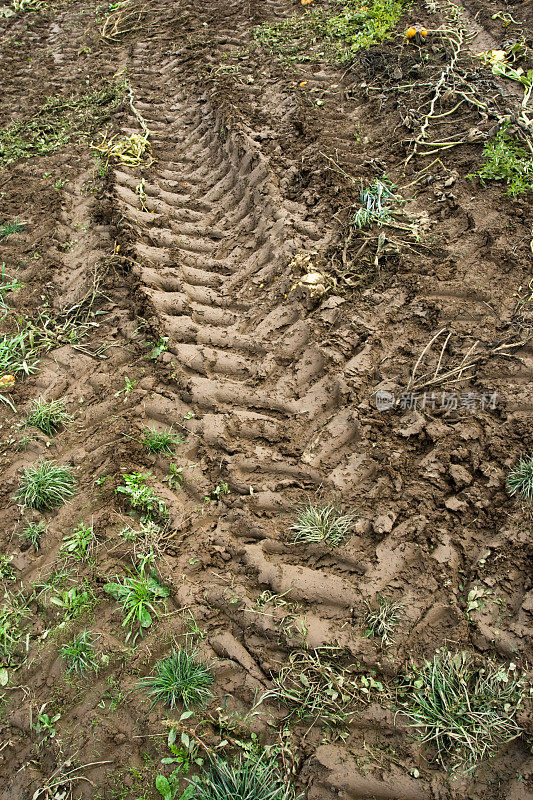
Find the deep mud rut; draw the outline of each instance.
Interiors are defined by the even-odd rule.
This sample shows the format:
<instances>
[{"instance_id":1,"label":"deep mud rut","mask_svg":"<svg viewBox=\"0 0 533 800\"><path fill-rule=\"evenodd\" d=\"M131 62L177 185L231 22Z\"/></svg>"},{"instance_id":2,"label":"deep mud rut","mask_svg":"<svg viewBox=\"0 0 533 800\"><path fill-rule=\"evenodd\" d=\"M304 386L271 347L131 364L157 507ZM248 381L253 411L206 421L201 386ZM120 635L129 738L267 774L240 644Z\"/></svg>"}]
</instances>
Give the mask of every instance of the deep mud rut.
<instances>
[{"instance_id":1,"label":"deep mud rut","mask_svg":"<svg viewBox=\"0 0 533 800\"><path fill-rule=\"evenodd\" d=\"M465 648L526 669L533 608L528 560L531 517L505 490L505 475L520 455L532 450L533 364L531 303L518 303L516 293L531 280L531 206L504 195L502 188L465 178L481 164L480 140L438 153L440 161L418 155L403 166L421 118L417 109L443 54L429 43L424 51L405 48L400 38L360 54L350 68L325 63L284 65L266 50L251 48L253 26L299 10L290 0L160 4L149 8L142 27L113 44L100 39L95 6L84 2L1 20L1 126L30 114L48 96L86 91L119 73L127 77L135 103L151 134L154 163L143 170L114 165L101 178L86 141L0 169L0 219L24 219L27 229L0 242L0 262L18 270L25 286L8 298L16 313L34 315L46 300L57 311L84 297L97 273L103 276L95 329L83 340L84 352L66 345L42 356L37 373L19 381L11 396L19 414L1 404L0 542L26 595L58 566L62 538L81 521L93 521L98 543L93 563L76 569L90 581L99 602L90 615L69 625L68 634L90 626L110 660L95 677L69 682L58 651L68 632L52 630L60 619L52 607L31 601L27 659L3 691L0 750L1 798L29 799L65 760L108 763L87 768L75 792L91 798L155 798L154 777L166 751L162 708L151 708L137 682L188 628L191 614L202 631L201 653L215 659L215 706L245 713L294 650L337 646L343 664L388 684L443 646ZM298 787L308 799L369 798L412 800L532 797L533 766L525 734L471 776L450 778L411 737L404 719L377 693L360 705L343 741L318 725L294 724L291 741ZM130 650L124 643L123 616L102 586L131 564L131 547L118 533L131 520L116 488L130 472L152 473L151 485L171 510L158 571L171 592L165 613ZM370 181L386 173L399 185L421 233L419 243L391 228L382 241L346 236L349 207L357 201L360 178ZM376 409L378 388L400 397L425 346L440 329L451 333L445 362L451 370L474 343L483 357L460 383L440 383L425 408ZM23 514L12 498L22 469L44 455L74 467L79 489L72 500L55 512ZM289 543L295 508L306 502L335 502L356 515L353 534L340 548ZM36 396L64 399L75 421L52 439L17 426ZM364 635L365 604L381 595L404 602L393 645L385 649ZM138 442L142 425L172 426L186 437L171 460L184 470L182 488L166 483L169 458L150 456ZM337 283L320 304L292 286L303 276L291 260L303 250ZM466 4L485 50L506 36L491 15L501 4ZM470 67L500 110L510 109L517 96L477 62ZM60 715L55 739L42 747L29 722L44 703ZM468 106L444 129L489 131L495 120ZM252 725L266 741L274 741L285 710L273 703ZM30 518L48 524L40 552L22 548L17 534ZM114 132L138 132L139 122L126 101L113 113ZM441 392L475 393L474 407L441 408ZM401 24L423 18L436 28L441 18L421 7L408 10ZM258 614L256 600L267 589L289 605L268 605ZM484 602L466 614L467 597L474 586L483 589ZM527 3L510 7L515 19L526 23ZM0 334L14 329L13 314L0 321ZM158 359L148 359L152 343L165 342ZM401 83L414 85L410 95L393 90ZM224 484L230 493L204 500ZM143 204L136 188L145 178ZM125 395L125 379L136 383Z\"/></svg>"}]
</instances>

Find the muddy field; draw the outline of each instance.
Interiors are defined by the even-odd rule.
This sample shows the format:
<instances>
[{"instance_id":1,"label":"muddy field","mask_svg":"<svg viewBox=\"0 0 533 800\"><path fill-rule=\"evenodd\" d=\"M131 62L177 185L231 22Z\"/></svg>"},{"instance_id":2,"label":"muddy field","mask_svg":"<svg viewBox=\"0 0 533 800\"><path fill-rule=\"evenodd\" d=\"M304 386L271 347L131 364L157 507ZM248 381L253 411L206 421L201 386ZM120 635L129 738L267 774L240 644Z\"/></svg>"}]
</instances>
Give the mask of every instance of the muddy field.
<instances>
[{"instance_id":1,"label":"muddy field","mask_svg":"<svg viewBox=\"0 0 533 800\"><path fill-rule=\"evenodd\" d=\"M462 9L440 0L405 7L390 37L338 62L318 41L288 56L262 32L284 19L339 7L322 0L305 9L294 0L183 0L103 5L74 0L0 15L0 130L44 119L29 152L0 137L0 224L22 223L0 241L0 343L33 325L25 363L0 390L0 585L6 626L0 630L0 797L4 800L141 800L197 798L187 782L217 754L230 763L265 753L306 800L523 800L533 797L530 708L527 703L533 607L530 564L531 506L505 487L510 470L533 450L533 299L531 191L511 196L502 181L479 181L484 146L507 120L516 135L528 136L523 84L493 72L476 54L518 41L531 46L532 3L469 0ZM468 773L416 736L406 710L408 672L432 661L438 649L471 653L476 664L495 664L521 680L516 735ZM209 702L190 715L151 700L141 683L174 648L195 649L214 675ZM25 470L43 458L68 468L76 483L67 502L36 510L17 495ZM157 582L150 624L130 626L109 585L136 574ZM294 526L308 505L352 515L341 543L294 541ZM386 176L393 185L395 215L383 224L354 225L362 191ZM349 690L342 723L280 696L279 686L310 685L310 694ZM145 136L151 147L134 167L95 150L104 137ZM36 398L59 401L68 417L49 434L25 423ZM94 641L94 665L81 674L68 668L63 648L86 629ZM401 604L389 640L369 635L369 615L381 600ZM125 474L159 500L156 510L134 505ZM146 428L176 433L167 452L147 448ZM68 550L68 539L83 525L92 535L86 554ZM420 21L429 31L424 43L406 39L405 30ZM155 777L175 775L167 796ZM30 542L27 528L40 530L40 543ZM43 110L48 97L67 101Z\"/></svg>"}]
</instances>

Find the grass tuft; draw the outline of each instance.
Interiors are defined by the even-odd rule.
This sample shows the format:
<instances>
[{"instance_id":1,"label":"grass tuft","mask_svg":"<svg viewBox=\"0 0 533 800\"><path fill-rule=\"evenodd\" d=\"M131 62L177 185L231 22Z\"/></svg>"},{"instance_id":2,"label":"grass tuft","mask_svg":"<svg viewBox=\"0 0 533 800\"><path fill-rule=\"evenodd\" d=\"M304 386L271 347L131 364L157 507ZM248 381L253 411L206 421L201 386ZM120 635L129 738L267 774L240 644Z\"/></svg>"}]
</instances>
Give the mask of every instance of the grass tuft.
<instances>
[{"instance_id":1,"label":"grass tuft","mask_svg":"<svg viewBox=\"0 0 533 800\"><path fill-rule=\"evenodd\" d=\"M20 505L30 507L38 510L50 509L62 504L74 494L75 480L70 467L58 465L54 462L42 459L25 469L20 480L20 485L15 495L15 499Z\"/></svg>"},{"instance_id":2,"label":"grass tuft","mask_svg":"<svg viewBox=\"0 0 533 800\"><path fill-rule=\"evenodd\" d=\"M19 222L16 220L11 223L5 223L0 226L0 241L6 238L11 235L24 231L26 227L25 224Z\"/></svg>"},{"instance_id":3,"label":"grass tuft","mask_svg":"<svg viewBox=\"0 0 533 800\"><path fill-rule=\"evenodd\" d=\"M274 759L263 754L260 758L237 759L231 764L217 757L213 758L205 774L191 782L194 787L193 797L197 800L262 800L294 800L295 796L293 787L281 774Z\"/></svg>"},{"instance_id":4,"label":"grass tuft","mask_svg":"<svg viewBox=\"0 0 533 800\"><path fill-rule=\"evenodd\" d=\"M148 690L148 695L154 698L153 704L159 701L174 709L178 703L182 703L186 709L204 704L211 698L212 694L209 688L214 679L209 666L198 660L198 651L182 648L175 648L170 656L161 660L156 664L155 675L146 677L141 681L141 685Z\"/></svg>"},{"instance_id":5,"label":"grass tuft","mask_svg":"<svg viewBox=\"0 0 533 800\"><path fill-rule=\"evenodd\" d=\"M12 556L9 557L0 553L0 580L16 581L16 574L14 569L11 564Z\"/></svg>"},{"instance_id":6,"label":"grass tuft","mask_svg":"<svg viewBox=\"0 0 533 800\"><path fill-rule=\"evenodd\" d=\"M310 504L301 511L296 522L291 528L293 532L293 541L297 543L302 542L306 543L327 542L332 547L337 547L348 537L352 528L354 519L353 515L343 515L332 505L321 507Z\"/></svg>"},{"instance_id":7,"label":"grass tuft","mask_svg":"<svg viewBox=\"0 0 533 800\"><path fill-rule=\"evenodd\" d=\"M61 552L78 560L87 560L93 550L95 542L95 537L94 530L92 525L88 526L81 522L76 529L71 534L64 537Z\"/></svg>"},{"instance_id":8,"label":"grass tuft","mask_svg":"<svg viewBox=\"0 0 533 800\"><path fill-rule=\"evenodd\" d=\"M63 645L61 649L60 654L66 664L66 669L67 673L75 672L83 676L88 671L98 671L98 664L95 658L94 638L91 632L85 629L73 637L71 641Z\"/></svg>"},{"instance_id":9,"label":"grass tuft","mask_svg":"<svg viewBox=\"0 0 533 800\"><path fill-rule=\"evenodd\" d=\"M393 640L394 629L403 615L403 604L399 602L392 602L380 595L378 609L373 609L368 606L368 612L365 617L366 632L366 636L371 637L380 637L382 646L391 644Z\"/></svg>"},{"instance_id":10,"label":"grass tuft","mask_svg":"<svg viewBox=\"0 0 533 800\"><path fill-rule=\"evenodd\" d=\"M514 663L508 667L500 666L491 661L477 662L473 654L466 652L453 653L444 649L437 652L432 659L420 668L414 667L398 691L399 704L410 725L417 729L420 741L430 743L436 747L437 759L443 766L448 766L454 771L470 771L482 759L494 756L501 747L519 736L522 731L515 718L524 695L523 681L516 675Z\"/></svg>"},{"instance_id":11,"label":"grass tuft","mask_svg":"<svg viewBox=\"0 0 533 800\"><path fill-rule=\"evenodd\" d=\"M29 413L24 424L37 428L47 435L51 437L64 425L72 421L72 417L66 411L64 402L60 400L47 401L42 397L32 401Z\"/></svg>"},{"instance_id":12,"label":"grass tuft","mask_svg":"<svg viewBox=\"0 0 533 800\"><path fill-rule=\"evenodd\" d=\"M533 503L533 451L530 456L525 458L520 457L519 463L512 469L507 478L506 484L507 490L512 496L518 494L529 503Z\"/></svg>"},{"instance_id":13,"label":"grass tuft","mask_svg":"<svg viewBox=\"0 0 533 800\"><path fill-rule=\"evenodd\" d=\"M32 546L35 552L39 552L42 534L46 532L45 522L30 522L24 530L17 534L25 542Z\"/></svg>"},{"instance_id":14,"label":"grass tuft","mask_svg":"<svg viewBox=\"0 0 533 800\"><path fill-rule=\"evenodd\" d=\"M175 445L184 441L181 436L173 431L172 427L164 431L157 431L153 425L152 427L143 427L141 442L144 447L151 453L167 453L172 454Z\"/></svg>"}]
</instances>

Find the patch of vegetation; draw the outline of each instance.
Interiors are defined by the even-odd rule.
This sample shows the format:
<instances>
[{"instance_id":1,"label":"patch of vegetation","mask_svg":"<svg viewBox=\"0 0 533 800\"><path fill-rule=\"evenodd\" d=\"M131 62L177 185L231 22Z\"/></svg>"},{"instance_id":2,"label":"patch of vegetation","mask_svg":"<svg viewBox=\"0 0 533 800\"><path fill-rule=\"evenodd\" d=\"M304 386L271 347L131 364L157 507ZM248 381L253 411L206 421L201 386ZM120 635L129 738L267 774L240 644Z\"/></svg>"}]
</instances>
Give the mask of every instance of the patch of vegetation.
<instances>
[{"instance_id":1,"label":"patch of vegetation","mask_svg":"<svg viewBox=\"0 0 533 800\"><path fill-rule=\"evenodd\" d=\"M137 473L123 475L125 485L117 487L116 492L124 494L127 498L132 509L139 511L145 519L158 518L166 519L169 512L163 500L156 495L152 489L145 485L145 482L149 476Z\"/></svg>"},{"instance_id":2,"label":"patch of vegetation","mask_svg":"<svg viewBox=\"0 0 533 800\"><path fill-rule=\"evenodd\" d=\"M394 602L387 600L384 596L379 596L379 606L376 610L368 607L368 612L365 617L365 622L366 628L365 635L369 637L380 637L382 646L392 643L393 639L394 629L403 615L403 604L399 602Z\"/></svg>"},{"instance_id":3,"label":"patch of vegetation","mask_svg":"<svg viewBox=\"0 0 533 800\"><path fill-rule=\"evenodd\" d=\"M264 755L259 758L237 759L231 764L217 757L213 758L209 767L203 775L193 780L194 792L192 796L196 800L261 800L294 800L295 796L294 789L280 772L276 762L274 758Z\"/></svg>"},{"instance_id":4,"label":"patch of vegetation","mask_svg":"<svg viewBox=\"0 0 533 800\"><path fill-rule=\"evenodd\" d=\"M8 311L9 307L4 296L15 291L24 285L14 278L7 276L5 272L5 265L4 261L0 267L0 310L4 311Z\"/></svg>"},{"instance_id":5,"label":"patch of vegetation","mask_svg":"<svg viewBox=\"0 0 533 800\"><path fill-rule=\"evenodd\" d=\"M58 465L54 462L41 459L33 465L25 469L20 480L20 485L15 495L15 499L20 505L30 507L38 510L50 509L62 504L74 494L75 480L70 467Z\"/></svg>"},{"instance_id":6,"label":"patch of vegetation","mask_svg":"<svg viewBox=\"0 0 533 800\"><path fill-rule=\"evenodd\" d=\"M3 666L10 666L15 663L17 650L23 639L24 634L21 625L22 620L28 615L20 598L5 592L4 601L0 606L0 664Z\"/></svg>"},{"instance_id":7,"label":"patch of vegetation","mask_svg":"<svg viewBox=\"0 0 533 800\"><path fill-rule=\"evenodd\" d=\"M75 672L80 675L84 675L88 671L98 671L98 664L95 657L94 638L92 634L89 630L85 629L72 638L69 642L63 645L61 649L60 654L65 662L67 673Z\"/></svg>"},{"instance_id":8,"label":"patch of vegetation","mask_svg":"<svg viewBox=\"0 0 533 800\"><path fill-rule=\"evenodd\" d=\"M360 229L376 223L379 227L393 220L394 206L397 206L403 202L394 192L395 187L386 177L381 180L377 180L371 185L365 189L361 180L360 199L361 206L354 215L352 222L356 229Z\"/></svg>"},{"instance_id":9,"label":"patch of vegetation","mask_svg":"<svg viewBox=\"0 0 533 800\"><path fill-rule=\"evenodd\" d=\"M533 155L523 143L510 135L508 125L504 125L496 135L493 140L486 143L483 152L485 162L480 170L476 174L480 179L483 185L489 180L506 182L507 188L505 194L515 197L533 190ZM468 178L474 177L471 173Z\"/></svg>"},{"instance_id":10,"label":"patch of vegetation","mask_svg":"<svg viewBox=\"0 0 533 800\"><path fill-rule=\"evenodd\" d=\"M72 417L66 411L64 402L61 400L55 400L47 401L41 397L31 402L30 412L25 420L25 424L37 428L50 437L54 435L62 426L72 421Z\"/></svg>"},{"instance_id":11,"label":"patch of vegetation","mask_svg":"<svg viewBox=\"0 0 533 800\"><path fill-rule=\"evenodd\" d=\"M25 529L17 534L25 542L33 547L34 552L38 552L42 535L46 532L45 522L30 522Z\"/></svg>"},{"instance_id":12,"label":"patch of vegetation","mask_svg":"<svg viewBox=\"0 0 533 800\"><path fill-rule=\"evenodd\" d=\"M304 61L327 60L342 62L351 61L359 50L368 48L389 38L403 11L404 3L400 0L371 0L367 3L362 0L338 0L339 10L337 14L330 10L319 8L306 10L275 23L265 23L255 28L254 38L288 61Z\"/></svg>"},{"instance_id":13,"label":"patch of vegetation","mask_svg":"<svg viewBox=\"0 0 533 800\"><path fill-rule=\"evenodd\" d=\"M420 741L434 744L436 748L437 760L454 771L470 771L481 760L495 755L501 747L522 734L515 717L524 697L524 682L517 675L514 663L507 667L497 665L491 661L477 662L473 654L466 652L453 653L444 649L437 652L432 659L420 668L413 667L398 691L399 705L410 725L417 729Z\"/></svg>"},{"instance_id":14,"label":"patch of vegetation","mask_svg":"<svg viewBox=\"0 0 533 800\"><path fill-rule=\"evenodd\" d=\"M61 552L78 560L87 560L91 553L95 543L95 537L94 530L92 525L88 526L81 522L71 535L64 536Z\"/></svg>"},{"instance_id":15,"label":"patch of vegetation","mask_svg":"<svg viewBox=\"0 0 533 800\"><path fill-rule=\"evenodd\" d=\"M63 612L63 618L61 626L83 614L87 614L92 611L96 603L96 598L89 584L86 581L81 588L73 587L68 590L58 591L50 598L50 603L60 608Z\"/></svg>"},{"instance_id":16,"label":"patch of vegetation","mask_svg":"<svg viewBox=\"0 0 533 800\"><path fill-rule=\"evenodd\" d=\"M126 642L133 634L133 644L137 637L143 633L143 629L148 628L152 622L152 613L157 617L158 613L155 603L159 603L170 594L169 589L161 585L156 576L146 576L142 570L129 572L127 577L106 584L104 590L121 603L125 616L122 627L129 627ZM134 628L138 629L134 635Z\"/></svg>"},{"instance_id":17,"label":"patch of vegetation","mask_svg":"<svg viewBox=\"0 0 533 800\"><path fill-rule=\"evenodd\" d=\"M352 514L343 515L333 505L321 506L310 505L301 510L296 523L290 527L293 532L293 542L298 543L305 543L326 542L332 547L337 547L348 537L352 528L354 519Z\"/></svg>"},{"instance_id":18,"label":"patch of vegetation","mask_svg":"<svg viewBox=\"0 0 533 800\"><path fill-rule=\"evenodd\" d=\"M186 709L206 703L212 695L209 688L213 681L213 676L208 665L198 659L198 651L184 648L173 648L170 656L157 662L155 670L156 674L142 679L141 685L148 690L148 695L154 698L153 704L159 701L167 705L173 710L178 703L183 704Z\"/></svg>"},{"instance_id":19,"label":"patch of vegetation","mask_svg":"<svg viewBox=\"0 0 533 800\"><path fill-rule=\"evenodd\" d=\"M533 451L530 456L525 458L520 457L519 462L510 472L507 478L506 484L507 490L511 495L519 494L526 502L533 503Z\"/></svg>"},{"instance_id":20,"label":"patch of vegetation","mask_svg":"<svg viewBox=\"0 0 533 800\"><path fill-rule=\"evenodd\" d=\"M25 224L19 222L16 220L11 223L4 223L0 225L0 241L1 241L11 235L24 231L26 227Z\"/></svg>"},{"instance_id":21,"label":"patch of vegetation","mask_svg":"<svg viewBox=\"0 0 533 800\"><path fill-rule=\"evenodd\" d=\"M144 427L142 433L141 443L150 453L165 453L172 454L176 444L183 443L184 439L179 434L174 432L172 427L164 431L157 431L153 425L152 427Z\"/></svg>"},{"instance_id":22,"label":"patch of vegetation","mask_svg":"<svg viewBox=\"0 0 533 800\"><path fill-rule=\"evenodd\" d=\"M16 580L16 574L14 569L11 563L12 558L2 554L0 554L0 580L7 580L12 581Z\"/></svg>"},{"instance_id":23,"label":"patch of vegetation","mask_svg":"<svg viewBox=\"0 0 533 800\"><path fill-rule=\"evenodd\" d=\"M0 340L0 374L10 374L15 375L21 372L28 374L34 373L37 362L38 351L33 337L29 329L25 328L17 333L9 335L5 334Z\"/></svg>"},{"instance_id":24,"label":"patch of vegetation","mask_svg":"<svg viewBox=\"0 0 533 800\"><path fill-rule=\"evenodd\" d=\"M93 136L109 119L112 112L121 102L125 93L125 83L110 83L100 90L79 96L73 95L69 97L51 97L28 118L19 120L0 131L0 165L5 167L16 160L51 153L70 142Z\"/></svg>"}]
</instances>

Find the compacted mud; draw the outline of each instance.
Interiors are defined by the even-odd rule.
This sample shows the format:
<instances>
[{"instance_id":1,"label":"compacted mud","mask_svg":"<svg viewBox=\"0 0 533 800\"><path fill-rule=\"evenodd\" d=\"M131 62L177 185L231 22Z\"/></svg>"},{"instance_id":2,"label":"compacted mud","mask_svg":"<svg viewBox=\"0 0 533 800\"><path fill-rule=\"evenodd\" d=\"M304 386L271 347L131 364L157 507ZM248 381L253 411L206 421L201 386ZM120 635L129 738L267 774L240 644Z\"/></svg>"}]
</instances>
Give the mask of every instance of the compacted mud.
<instances>
[{"instance_id":1,"label":"compacted mud","mask_svg":"<svg viewBox=\"0 0 533 800\"><path fill-rule=\"evenodd\" d=\"M471 772L449 771L413 734L394 694L409 665L431 660L438 648L471 652L526 673L531 655L530 509L505 489L506 476L519 457L531 453L533 399L531 195L508 196L502 183L478 181L485 143L503 116L516 120L523 94L518 83L494 75L474 54L531 33L528 3L467 3L465 9L426 3L406 8L392 37L339 64L315 52L284 62L253 30L305 11L292 0L176 1L137 6L107 39L101 26L117 8L76 1L0 18L0 127L31 120L49 97L76 98L120 85L124 88L92 124L29 158L15 156L0 169L0 223L18 219L25 228L0 240L0 264L24 285L3 297L10 309L0 320L0 337L14 334L25 321L63 320L74 307L83 337L59 333L27 376L21 370L0 408L0 552L12 559L1 588L23 604L22 639L0 689L0 797L13 800L37 797L158 798L155 776L169 773L166 719L178 719L183 709L153 705L138 683L176 643L193 642L214 672L213 701L186 722L192 732L227 758L259 744L276 745L299 793L308 800L490 798L517 800L533 796L527 704L518 711L522 734ZM131 569L138 552L120 532L140 520L118 489L132 473L140 473L170 512L160 523L155 570L170 593L142 637L128 639L120 606L103 587ZM296 715L271 695L274 678L300 653L315 654L347 671L363 689L343 730ZM77 484L69 503L41 512L20 506L14 498L23 470L43 457L73 468ZM338 546L292 541L291 530L302 504L333 505L353 515L351 534ZM350 222L360 203L360 189L387 175L405 201L393 226L357 228ZM96 636L100 667L81 676L66 673L60 647L85 627ZM100 156L91 144L148 131L152 158L135 167ZM22 424L36 397L63 400L72 420L51 437ZM383 597L403 604L391 643L366 636L365 614ZM451 46L430 32L448 26L467 33L456 66L474 94L455 76L441 94L434 88L450 61ZM89 560L65 560L63 539L81 523L92 525L97 540ZM49 598L83 585L93 593L92 603L70 622ZM143 425L181 434L172 454L151 454L142 443ZM418 20L431 29L424 45L407 43L403 31ZM31 521L46 525L37 551L19 536ZM42 713L56 718L53 736L35 724ZM451 148L429 146L454 136L462 142ZM60 778L77 766L79 781ZM435 118L424 124L435 96Z\"/></svg>"}]
</instances>

